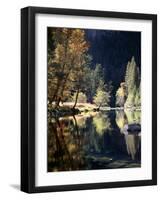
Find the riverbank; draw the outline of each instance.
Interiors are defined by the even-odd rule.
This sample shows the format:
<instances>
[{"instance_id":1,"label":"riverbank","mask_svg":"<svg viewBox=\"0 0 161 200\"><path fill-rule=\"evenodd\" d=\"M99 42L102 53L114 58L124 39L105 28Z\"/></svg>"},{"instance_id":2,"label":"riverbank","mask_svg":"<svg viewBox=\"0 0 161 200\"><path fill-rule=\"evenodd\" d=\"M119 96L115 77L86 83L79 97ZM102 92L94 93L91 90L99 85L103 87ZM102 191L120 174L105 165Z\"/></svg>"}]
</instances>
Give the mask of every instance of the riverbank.
<instances>
[{"instance_id":1,"label":"riverbank","mask_svg":"<svg viewBox=\"0 0 161 200\"><path fill-rule=\"evenodd\" d=\"M71 102L68 102L64 103L58 107L55 107L53 104L52 106L48 106L48 113L50 117L57 117L70 116L79 114L83 113L87 113L103 111L113 111L111 110L118 111L122 111L120 110L129 111L141 111L141 107L109 107L105 106L98 108L98 106L94 104L88 103L78 103L74 109L73 107L73 103Z\"/></svg>"}]
</instances>

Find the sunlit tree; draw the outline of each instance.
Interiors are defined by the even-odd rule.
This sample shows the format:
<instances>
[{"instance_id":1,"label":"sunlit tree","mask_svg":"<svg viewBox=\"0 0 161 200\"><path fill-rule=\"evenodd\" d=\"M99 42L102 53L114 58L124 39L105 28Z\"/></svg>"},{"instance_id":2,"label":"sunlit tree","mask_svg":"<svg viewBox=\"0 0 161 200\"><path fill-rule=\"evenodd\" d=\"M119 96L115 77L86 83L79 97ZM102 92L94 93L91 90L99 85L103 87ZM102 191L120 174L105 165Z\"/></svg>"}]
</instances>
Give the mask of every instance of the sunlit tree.
<instances>
[{"instance_id":1,"label":"sunlit tree","mask_svg":"<svg viewBox=\"0 0 161 200\"><path fill-rule=\"evenodd\" d=\"M49 52L48 61L48 99L50 103L55 102L56 106L59 106L60 101L63 101L72 94L73 90L79 94L80 90L81 92L80 84L85 72L84 68L86 63L85 56L87 52L89 46L86 40L85 39L85 33L83 30L77 29L68 29L65 28L61 29L52 29L52 36L55 49L52 51L47 51ZM48 44L48 46L51 46L51 39L49 39ZM73 106L75 107L76 102Z\"/></svg>"},{"instance_id":2,"label":"sunlit tree","mask_svg":"<svg viewBox=\"0 0 161 200\"><path fill-rule=\"evenodd\" d=\"M94 101L93 99L94 103L98 106L98 110L101 106L108 106L108 105L110 101L110 96L109 92L105 91L103 88L99 87L97 90L96 95L94 97Z\"/></svg>"},{"instance_id":3,"label":"sunlit tree","mask_svg":"<svg viewBox=\"0 0 161 200\"><path fill-rule=\"evenodd\" d=\"M124 82L123 81L120 85L120 86L116 92L116 106L118 106L123 107L125 103L127 96L127 92L126 87Z\"/></svg>"},{"instance_id":4,"label":"sunlit tree","mask_svg":"<svg viewBox=\"0 0 161 200\"><path fill-rule=\"evenodd\" d=\"M122 107L130 107L139 106L141 105L140 98L140 73L139 69L136 64L135 58L133 56L131 60L131 61L128 62L126 67L125 78L125 82L121 83L120 86L116 92L116 105Z\"/></svg>"},{"instance_id":5,"label":"sunlit tree","mask_svg":"<svg viewBox=\"0 0 161 200\"><path fill-rule=\"evenodd\" d=\"M77 102L80 103L86 103L87 102L87 98L85 94L82 92L80 92L78 96ZM74 102L76 98L76 96L77 95L75 92L72 98Z\"/></svg>"}]
</instances>

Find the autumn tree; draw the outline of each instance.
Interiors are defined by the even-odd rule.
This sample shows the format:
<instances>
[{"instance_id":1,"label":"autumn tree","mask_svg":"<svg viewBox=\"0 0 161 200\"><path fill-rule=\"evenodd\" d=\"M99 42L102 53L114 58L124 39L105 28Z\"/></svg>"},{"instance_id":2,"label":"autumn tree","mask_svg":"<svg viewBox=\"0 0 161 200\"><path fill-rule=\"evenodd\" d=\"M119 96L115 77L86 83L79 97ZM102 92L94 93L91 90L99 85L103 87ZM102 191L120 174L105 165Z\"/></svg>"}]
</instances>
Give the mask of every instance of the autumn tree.
<instances>
[{"instance_id":1,"label":"autumn tree","mask_svg":"<svg viewBox=\"0 0 161 200\"><path fill-rule=\"evenodd\" d=\"M57 28L59 29L48 29L52 32L51 35L48 39L48 47L52 46L51 45L51 40L50 38L52 38L53 48L55 49L50 50L50 48L48 48L48 56L49 54L48 63L48 98L50 103L52 103L54 101L58 106L61 99L61 95L63 87L66 74L69 71L68 66L71 62L70 55L67 49L68 49L69 44L69 40L71 33L71 29L61 29Z\"/></svg>"},{"instance_id":2,"label":"autumn tree","mask_svg":"<svg viewBox=\"0 0 161 200\"><path fill-rule=\"evenodd\" d=\"M85 39L85 33L83 30L77 29L73 29L73 32L71 37L70 44L71 53L73 54L74 58L74 65L73 65L71 77L72 83L74 83L74 85L73 89L76 93L75 103L74 103L73 107L74 109L77 103L79 92L83 91L84 87L85 79L85 75L88 63L87 50L88 52L89 45Z\"/></svg>"},{"instance_id":3,"label":"autumn tree","mask_svg":"<svg viewBox=\"0 0 161 200\"><path fill-rule=\"evenodd\" d=\"M127 96L127 91L126 86L124 82L120 83L120 86L116 92L116 106L118 106L123 107L125 103Z\"/></svg>"},{"instance_id":4,"label":"autumn tree","mask_svg":"<svg viewBox=\"0 0 161 200\"><path fill-rule=\"evenodd\" d=\"M79 86L83 77L84 73L85 59L85 55L87 52L88 48L88 44L86 40L85 39L85 33L83 30L77 29L67 29L65 28L61 29L57 28L53 30L52 31L52 36L55 49L52 51L50 50L48 61L48 98L50 103L55 102L55 105L58 106L60 101L63 101L72 94L72 91L76 91L79 95L80 90ZM48 46L51 46L51 42L49 39L48 44Z\"/></svg>"}]
</instances>

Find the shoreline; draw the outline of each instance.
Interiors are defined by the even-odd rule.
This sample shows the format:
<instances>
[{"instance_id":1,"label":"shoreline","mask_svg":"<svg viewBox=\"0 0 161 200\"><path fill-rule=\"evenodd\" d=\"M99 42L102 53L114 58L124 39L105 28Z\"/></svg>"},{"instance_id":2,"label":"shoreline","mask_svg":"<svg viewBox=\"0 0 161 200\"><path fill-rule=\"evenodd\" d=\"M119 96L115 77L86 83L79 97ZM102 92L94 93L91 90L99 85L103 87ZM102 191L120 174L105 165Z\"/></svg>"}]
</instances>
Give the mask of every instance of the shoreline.
<instances>
[{"instance_id":1,"label":"shoreline","mask_svg":"<svg viewBox=\"0 0 161 200\"><path fill-rule=\"evenodd\" d=\"M141 107L106 107L106 106L98 108L97 106L93 104L89 104L85 103L85 104L78 105L74 108L73 108L70 106L65 105L55 108L48 108L49 117L58 117L69 116L88 113L104 112L109 111L127 111L131 112L136 111L141 111Z\"/></svg>"}]
</instances>

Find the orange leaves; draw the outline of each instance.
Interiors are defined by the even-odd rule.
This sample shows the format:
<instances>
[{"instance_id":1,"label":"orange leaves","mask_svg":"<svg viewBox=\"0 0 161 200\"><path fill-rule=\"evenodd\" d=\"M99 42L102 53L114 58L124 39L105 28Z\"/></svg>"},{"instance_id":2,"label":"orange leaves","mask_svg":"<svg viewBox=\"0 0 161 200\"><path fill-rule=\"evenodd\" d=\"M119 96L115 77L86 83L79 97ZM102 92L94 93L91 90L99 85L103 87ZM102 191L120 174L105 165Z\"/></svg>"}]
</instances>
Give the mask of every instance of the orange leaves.
<instances>
[{"instance_id":1,"label":"orange leaves","mask_svg":"<svg viewBox=\"0 0 161 200\"><path fill-rule=\"evenodd\" d=\"M70 60L74 58L78 64L79 61L80 63L80 57L81 59L82 55L88 51L89 45L87 41L85 39L85 34L84 30L76 29L69 29L65 28L60 32L59 30L59 41L57 44L54 54L54 61L57 63L61 63L66 62L71 63Z\"/></svg>"},{"instance_id":2,"label":"orange leaves","mask_svg":"<svg viewBox=\"0 0 161 200\"><path fill-rule=\"evenodd\" d=\"M60 28L55 28L52 33L53 43L54 43L51 55L48 59L49 60L53 60L49 63L48 61L48 89L49 87L48 97L51 96L51 101L56 101L58 96L62 99L64 99L71 95L71 91L76 90L77 90L78 85L80 85L81 81L82 81L85 74L85 67L87 62L86 57L89 46L89 45L85 38L85 31L80 29ZM50 64L51 66L53 68L50 68Z\"/></svg>"},{"instance_id":3,"label":"orange leaves","mask_svg":"<svg viewBox=\"0 0 161 200\"><path fill-rule=\"evenodd\" d=\"M86 40L85 39L85 32L83 30L77 29L73 29L73 31L69 41L69 48L72 53L77 54L81 54L87 52L87 51L89 47L89 46Z\"/></svg>"}]
</instances>

